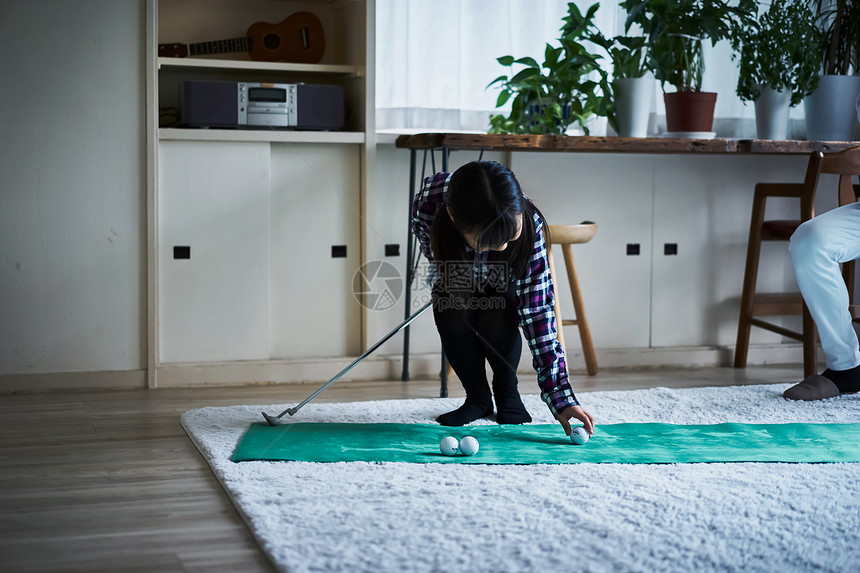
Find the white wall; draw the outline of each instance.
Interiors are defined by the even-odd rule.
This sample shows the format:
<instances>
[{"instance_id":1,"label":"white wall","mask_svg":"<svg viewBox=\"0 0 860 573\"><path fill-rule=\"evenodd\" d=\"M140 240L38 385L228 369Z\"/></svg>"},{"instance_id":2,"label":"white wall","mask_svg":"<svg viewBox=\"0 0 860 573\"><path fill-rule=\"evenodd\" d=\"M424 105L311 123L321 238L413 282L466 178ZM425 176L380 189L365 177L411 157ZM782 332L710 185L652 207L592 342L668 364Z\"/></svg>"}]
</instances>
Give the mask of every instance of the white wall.
<instances>
[{"instance_id":1,"label":"white wall","mask_svg":"<svg viewBox=\"0 0 860 573\"><path fill-rule=\"evenodd\" d=\"M145 242L145 142L144 119L145 75L144 40L144 0L39 0L4 0L0 5L0 219L0 374L100 371L141 371L146 361Z\"/></svg>"}]
</instances>

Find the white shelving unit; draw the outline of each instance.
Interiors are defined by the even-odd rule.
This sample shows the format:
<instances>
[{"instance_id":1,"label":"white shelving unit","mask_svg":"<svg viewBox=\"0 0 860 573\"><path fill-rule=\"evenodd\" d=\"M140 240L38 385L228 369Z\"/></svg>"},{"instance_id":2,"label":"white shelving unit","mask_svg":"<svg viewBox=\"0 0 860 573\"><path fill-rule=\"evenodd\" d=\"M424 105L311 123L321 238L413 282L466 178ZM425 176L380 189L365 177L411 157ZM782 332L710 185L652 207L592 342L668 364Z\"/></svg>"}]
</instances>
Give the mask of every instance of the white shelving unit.
<instances>
[{"instance_id":1,"label":"white shelving unit","mask_svg":"<svg viewBox=\"0 0 860 573\"><path fill-rule=\"evenodd\" d=\"M148 0L148 104L149 322L149 386L165 386L322 378L313 365L358 355L365 344L368 316L351 291L353 274L367 257L366 207L373 174L376 140L374 128L374 0ZM302 131L294 129L192 129L172 124L158 125L163 108L179 108L178 85L185 79L336 84L343 87L348 111L344 131ZM327 47L320 63L261 62L241 53L199 57L157 57L157 44L206 42L241 37L253 22L277 23L299 11L312 11L322 22ZM347 246L347 258L333 258L334 246ZM301 279L304 273L325 284L325 288Z\"/></svg>"}]
</instances>

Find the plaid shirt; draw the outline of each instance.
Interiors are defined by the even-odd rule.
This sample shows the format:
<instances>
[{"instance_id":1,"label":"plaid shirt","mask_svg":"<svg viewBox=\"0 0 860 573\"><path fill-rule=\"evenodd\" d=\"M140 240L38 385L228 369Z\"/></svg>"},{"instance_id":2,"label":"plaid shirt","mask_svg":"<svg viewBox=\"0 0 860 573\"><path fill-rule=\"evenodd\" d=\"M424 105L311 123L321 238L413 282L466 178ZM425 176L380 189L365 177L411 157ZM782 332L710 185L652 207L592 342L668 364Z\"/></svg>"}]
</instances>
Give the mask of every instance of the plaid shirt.
<instances>
[{"instance_id":1,"label":"plaid shirt","mask_svg":"<svg viewBox=\"0 0 860 573\"><path fill-rule=\"evenodd\" d=\"M546 246L542 230L544 223L535 212L536 239L525 279L514 279L520 324L531 351L542 398L554 415L571 406L579 405L568 379L563 348L558 340L554 304L554 289L550 274ZM445 206L451 173L438 173L425 179L423 188L416 196L412 205L411 229L419 241L421 251L431 263L428 281L431 285L439 279L431 247L430 229L437 212ZM500 253L496 251L476 252L466 245L467 252L473 253L476 267L480 269L500 260Z\"/></svg>"}]
</instances>

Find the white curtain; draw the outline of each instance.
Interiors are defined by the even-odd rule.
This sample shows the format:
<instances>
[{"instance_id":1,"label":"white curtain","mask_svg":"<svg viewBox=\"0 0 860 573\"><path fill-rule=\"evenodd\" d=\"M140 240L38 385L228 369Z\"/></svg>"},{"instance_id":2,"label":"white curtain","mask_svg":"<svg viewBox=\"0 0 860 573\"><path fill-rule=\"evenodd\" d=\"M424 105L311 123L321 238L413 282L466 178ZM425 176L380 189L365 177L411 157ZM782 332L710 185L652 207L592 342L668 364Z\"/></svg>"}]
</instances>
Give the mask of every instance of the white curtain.
<instances>
[{"instance_id":1,"label":"white curtain","mask_svg":"<svg viewBox=\"0 0 860 573\"><path fill-rule=\"evenodd\" d=\"M530 55L541 61L546 43L557 39L567 7L567 2L555 0L377 0L377 125L381 128L391 128L487 131L489 114L495 109L498 90L485 88L493 79L507 71L495 59L505 55L520 57Z\"/></svg>"},{"instance_id":2,"label":"white curtain","mask_svg":"<svg viewBox=\"0 0 860 573\"><path fill-rule=\"evenodd\" d=\"M486 89L487 84L508 70L495 60L504 55L519 57L531 56L542 63L546 43L556 45L569 2L561 0L377 0L377 39L376 103L378 128L408 131L487 131L489 114L509 111L505 108L495 109L498 89ZM714 48L706 46L706 71L703 88L718 93L714 128L722 137L753 137L755 133L753 105L740 102L735 93L738 71L727 42L722 42ZM596 23L606 36L622 35L626 13L614 2L603 2L597 12ZM658 133L665 129L665 114L660 86L655 83L650 132ZM604 122L591 130L594 135L606 134ZM576 0L583 13L594 1ZM792 117L802 118L802 106L792 109Z\"/></svg>"}]
</instances>

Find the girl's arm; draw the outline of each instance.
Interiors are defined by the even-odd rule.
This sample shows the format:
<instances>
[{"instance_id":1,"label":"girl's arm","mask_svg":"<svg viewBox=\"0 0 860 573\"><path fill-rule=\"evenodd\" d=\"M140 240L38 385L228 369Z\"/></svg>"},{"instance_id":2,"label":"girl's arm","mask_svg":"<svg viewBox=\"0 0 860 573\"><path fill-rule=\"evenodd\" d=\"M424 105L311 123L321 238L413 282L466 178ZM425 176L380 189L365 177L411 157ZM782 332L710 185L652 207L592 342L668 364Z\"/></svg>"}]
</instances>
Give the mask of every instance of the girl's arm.
<instances>
[{"instance_id":1,"label":"girl's arm","mask_svg":"<svg viewBox=\"0 0 860 573\"><path fill-rule=\"evenodd\" d=\"M569 383L564 351L557 337L558 324L554 311L554 290L550 274L546 246L543 233L543 222L535 213L536 235L534 248L526 277L517 281L516 288L520 321L525 336L531 351L542 398L556 418L569 407L580 405Z\"/></svg>"},{"instance_id":2,"label":"girl's arm","mask_svg":"<svg viewBox=\"0 0 860 573\"><path fill-rule=\"evenodd\" d=\"M425 179L422 188L416 195L411 205L411 228L413 233L419 241L419 248L426 258L433 264L434 258L431 246L430 230L437 212L443 206L446 199L447 187L450 177L450 173L438 173Z\"/></svg>"}]
</instances>

